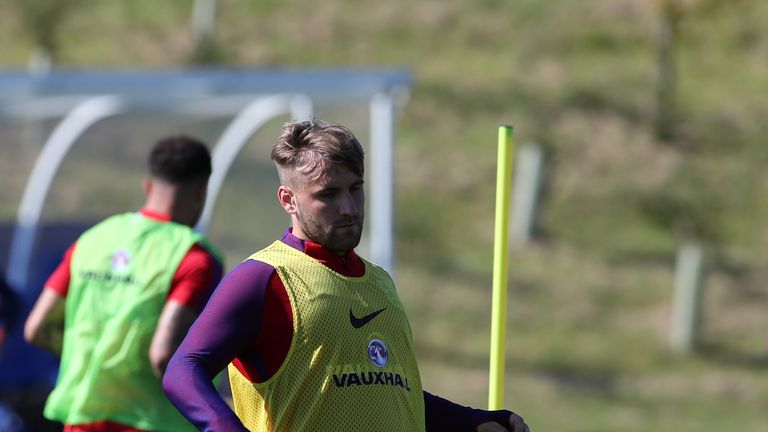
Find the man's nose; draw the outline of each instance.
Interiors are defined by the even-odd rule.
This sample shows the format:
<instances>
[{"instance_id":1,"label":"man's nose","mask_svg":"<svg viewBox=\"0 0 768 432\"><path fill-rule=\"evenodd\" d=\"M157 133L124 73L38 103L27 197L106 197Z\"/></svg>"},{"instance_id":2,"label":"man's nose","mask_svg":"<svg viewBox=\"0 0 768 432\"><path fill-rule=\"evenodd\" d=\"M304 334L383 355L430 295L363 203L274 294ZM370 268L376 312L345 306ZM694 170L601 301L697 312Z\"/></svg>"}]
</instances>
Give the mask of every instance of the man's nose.
<instances>
[{"instance_id":1,"label":"man's nose","mask_svg":"<svg viewBox=\"0 0 768 432\"><path fill-rule=\"evenodd\" d=\"M349 193L345 193L341 199L339 210L340 214L353 216L358 214L359 212L358 204L355 199L353 195Z\"/></svg>"}]
</instances>

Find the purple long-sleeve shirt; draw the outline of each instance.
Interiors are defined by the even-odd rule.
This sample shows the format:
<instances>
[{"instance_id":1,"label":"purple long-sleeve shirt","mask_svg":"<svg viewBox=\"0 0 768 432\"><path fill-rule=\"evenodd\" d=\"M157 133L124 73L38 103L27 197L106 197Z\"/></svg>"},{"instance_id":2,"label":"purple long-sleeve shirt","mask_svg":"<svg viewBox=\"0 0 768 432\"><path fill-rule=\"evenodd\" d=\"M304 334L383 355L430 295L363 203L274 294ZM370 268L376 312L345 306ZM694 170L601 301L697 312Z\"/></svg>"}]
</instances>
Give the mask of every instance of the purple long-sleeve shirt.
<instances>
[{"instance_id":1,"label":"purple long-sleeve shirt","mask_svg":"<svg viewBox=\"0 0 768 432\"><path fill-rule=\"evenodd\" d=\"M234 359L249 349L249 344L259 332L263 323L265 296L275 269L267 264L259 261L247 260L228 273L219 285L201 314L170 361L163 379L163 387L169 398L179 411L200 430L222 432L247 431L238 418L216 391L212 379ZM426 430L430 432L459 431L475 431L476 425L492 420L506 425L510 411L486 411L462 406L424 391ZM289 228L281 239L285 244L306 252L308 243L292 235ZM316 251L319 246L313 244Z\"/></svg>"}]
</instances>

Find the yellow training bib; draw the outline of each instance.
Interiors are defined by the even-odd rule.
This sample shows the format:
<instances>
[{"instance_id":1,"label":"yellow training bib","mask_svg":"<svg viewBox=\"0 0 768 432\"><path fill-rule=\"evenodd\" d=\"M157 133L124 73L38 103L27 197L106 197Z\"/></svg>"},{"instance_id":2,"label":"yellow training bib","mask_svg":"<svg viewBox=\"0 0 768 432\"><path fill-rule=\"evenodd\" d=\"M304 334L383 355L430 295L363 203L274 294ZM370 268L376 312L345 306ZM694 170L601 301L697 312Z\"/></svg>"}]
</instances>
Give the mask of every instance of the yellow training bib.
<instances>
[{"instance_id":1,"label":"yellow training bib","mask_svg":"<svg viewBox=\"0 0 768 432\"><path fill-rule=\"evenodd\" d=\"M274 266L285 287L292 306L294 331L291 347L281 368L268 381L253 384L232 365L228 366L236 413L249 430L269 432L356 432L393 432L424 432L424 401L419 373L413 350L412 335L409 323L390 276L381 268L365 260L365 274L361 277L349 277L339 274L307 255L279 241L249 257Z\"/></svg>"}]
</instances>

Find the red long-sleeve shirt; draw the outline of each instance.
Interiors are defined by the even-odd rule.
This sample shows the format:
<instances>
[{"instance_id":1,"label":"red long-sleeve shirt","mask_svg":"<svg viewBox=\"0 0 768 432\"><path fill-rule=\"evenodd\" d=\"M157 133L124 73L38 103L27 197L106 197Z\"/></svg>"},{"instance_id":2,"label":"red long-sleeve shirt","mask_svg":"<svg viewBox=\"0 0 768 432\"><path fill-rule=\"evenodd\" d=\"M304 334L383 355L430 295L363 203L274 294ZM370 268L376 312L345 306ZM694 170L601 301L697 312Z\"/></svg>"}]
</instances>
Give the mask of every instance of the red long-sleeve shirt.
<instances>
[{"instance_id":1,"label":"red long-sleeve shirt","mask_svg":"<svg viewBox=\"0 0 768 432\"><path fill-rule=\"evenodd\" d=\"M222 264L208 251L196 243L190 249L180 263L173 277L166 301L172 300L197 311L201 310L221 278L223 271ZM45 288L53 291L63 297L67 296L71 276L70 266L73 253L77 245L76 241L66 251L63 259L45 283ZM141 430L125 425L109 421L100 421L96 422L76 425L65 425L64 432L144 432ZM163 214L142 209L139 214L154 220L166 222L171 220L170 216Z\"/></svg>"}]
</instances>

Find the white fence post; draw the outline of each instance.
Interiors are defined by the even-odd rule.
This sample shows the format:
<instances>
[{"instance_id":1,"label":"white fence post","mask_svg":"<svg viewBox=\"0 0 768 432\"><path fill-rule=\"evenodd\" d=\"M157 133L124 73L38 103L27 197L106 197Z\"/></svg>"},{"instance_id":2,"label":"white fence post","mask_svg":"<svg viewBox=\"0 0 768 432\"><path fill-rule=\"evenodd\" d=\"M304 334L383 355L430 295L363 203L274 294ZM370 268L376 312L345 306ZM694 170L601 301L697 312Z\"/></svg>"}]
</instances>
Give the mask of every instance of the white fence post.
<instances>
[{"instance_id":1,"label":"white fence post","mask_svg":"<svg viewBox=\"0 0 768 432\"><path fill-rule=\"evenodd\" d=\"M703 255L703 248L695 242L685 241L680 246L678 250L675 278L675 288L670 342L673 349L680 353L688 353L692 351L697 343L700 317L701 289L701 282Z\"/></svg>"},{"instance_id":2,"label":"white fence post","mask_svg":"<svg viewBox=\"0 0 768 432\"><path fill-rule=\"evenodd\" d=\"M191 22L191 26L194 42L198 44L205 39L211 37L214 32L217 6L217 0L196 0L193 7Z\"/></svg>"},{"instance_id":3,"label":"white fence post","mask_svg":"<svg viewBox=\"0 0 768 432\"><path fill-rule=\"evenodd\" d=\"M515 247L520 247L529 242L532 236L535 219L543 161L543 152L540 146L536 144L526 144L521 147L517 159L513 184L513 189L510 232L510 242Z\"/></svg>"}]
</instances>

